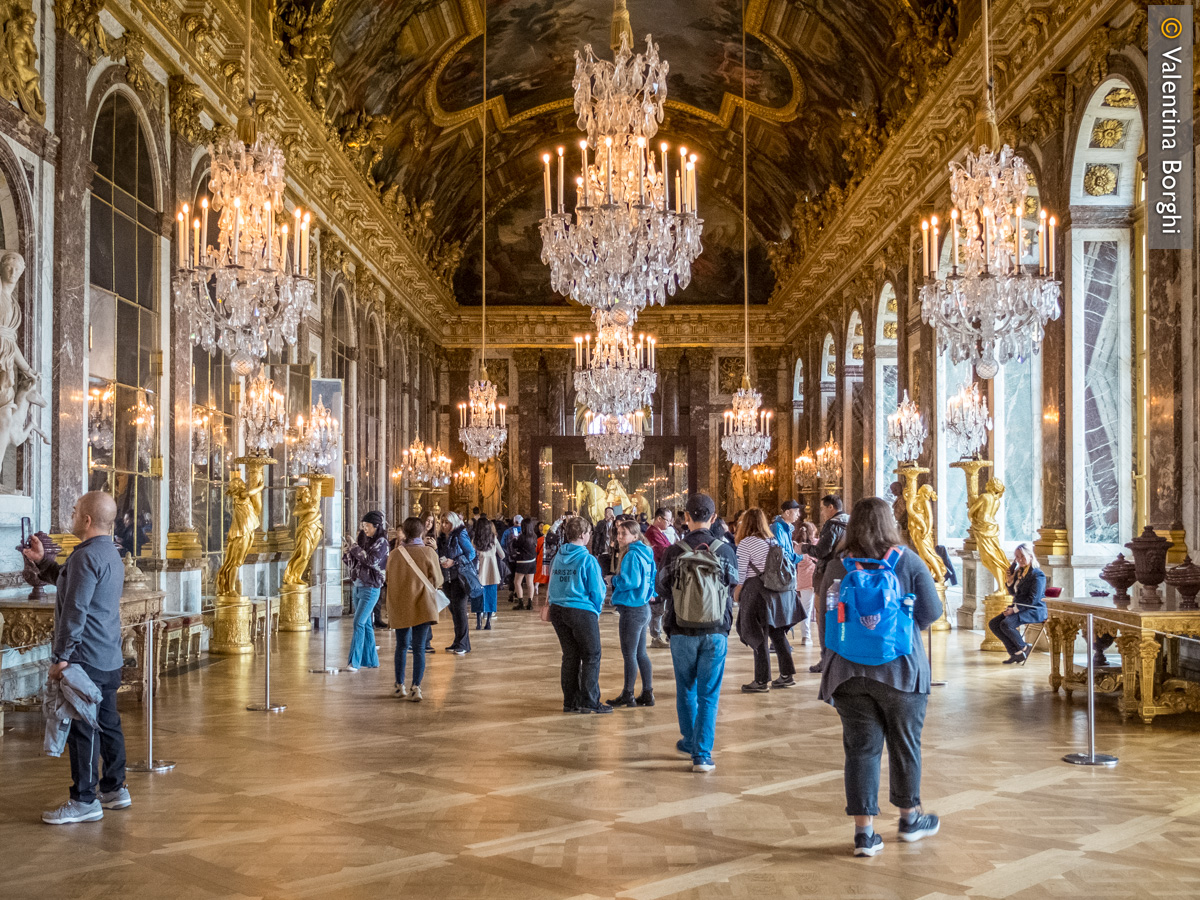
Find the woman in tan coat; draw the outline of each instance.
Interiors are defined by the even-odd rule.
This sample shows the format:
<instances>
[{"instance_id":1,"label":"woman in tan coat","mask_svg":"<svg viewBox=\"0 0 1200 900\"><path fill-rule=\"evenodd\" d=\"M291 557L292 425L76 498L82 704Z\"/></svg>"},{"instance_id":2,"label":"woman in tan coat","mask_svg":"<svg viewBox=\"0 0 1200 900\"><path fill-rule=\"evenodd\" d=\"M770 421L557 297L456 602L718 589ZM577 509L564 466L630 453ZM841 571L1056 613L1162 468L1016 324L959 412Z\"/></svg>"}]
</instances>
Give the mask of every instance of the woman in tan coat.
<instances>
[{"instance_id":1,"label":"woman in tan coat","mask_svg":"<svg viewBox=\"0 0 1200 900\"><path fill-rule=\"evenodd\" d=\"M402 524L403 540L389 556L387 562L387 605L389 621L396 634L395 665L395 695L416 702L422 699L421 685L425 667L425 654L432 627L438 620L437 591L444 581L436 549L424 544L425 527L419 518L410 517ZM411 690L404 685L407 655L411 645L413 655L413 678Z\"/></svg>"}]
</instances>

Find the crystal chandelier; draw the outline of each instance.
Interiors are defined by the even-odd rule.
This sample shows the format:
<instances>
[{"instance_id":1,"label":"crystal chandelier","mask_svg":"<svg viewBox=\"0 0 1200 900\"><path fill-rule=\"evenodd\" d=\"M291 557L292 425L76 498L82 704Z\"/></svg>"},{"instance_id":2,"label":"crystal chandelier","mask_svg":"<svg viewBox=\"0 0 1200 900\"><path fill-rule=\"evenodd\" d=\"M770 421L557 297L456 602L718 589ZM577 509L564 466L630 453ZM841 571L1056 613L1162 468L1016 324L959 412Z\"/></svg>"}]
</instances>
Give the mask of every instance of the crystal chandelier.
<instances>
[{"instance_id":1,"label":"crystal chandelier","mask_svg":"<svg viewBox=\"0 0 1200 900\"><path fill-rule=\"evenodd\" d=\"M487 26L485 5L483 28L483 101L481 105L481 230L482 250L480 379L469 386L467 403L459 404L460 418L459 438L468 454L481 461L492 459L501 451L508 437L504 404L497 405L498 390L489 379L486 364L487 311L486 307L487 267L486 163L487 131Z\"/></svg>"},{"instance_id":2,"label":"crystal chandelier","mask_svg":"<svg viewBox=\"0 0 1200 900\"><path fill-rule=\"evenodd\" d=\"M137 453L139 464L143 467L149 466L153 454L156 416L154 406L146 401L146 392L139 390L135 407L131 410L134 414L133 422L136 432Z\"/></svg>"},{"instance_id":3,"label":"crystal chandelier","mask_svg":"<svg viewBox=\"0 0 1200 900\"><path fill-rule=\"evenodd\" d=\"M806 487L812 486L817 481L819 474L816 460L810 446L807 442L804 451L795 459L794 464L795 477L799 485Z\"/></svg>"},{"instance_id":4,"label":"crystal chandelier","mask_svg":"<svg viewBox=\"0 0 1200 900\"><path fill-rule=\"evenodd\" d=\"M595 415L590 409L585 415L587 423L587 433L585 437L585 447L589 456L598 467L612 470L627 468L638 459L644 446L644 436L642 430L645 414L639 409L633 413L622 415Z\"/></svg>"},{"instance_id":5,"label":"crystal chandelier","mask_svg":"<svg viewBox=\"0 0 1200 900\"><path fill-rule=\"evenodd\" d=\"M734 396L732 410L725 411L723 433L721 445L731 463L747 471L766 460L771 444L769 429L772 412L760 410L762 395L751 387L748 376L743 376L742 386Z\"/></svg>"},{"instance_id":6,"label":"crystal chandelier","mask_svg":"<svg viewBox=\"0 0 1200 900\"><path fill-rule=\"evenodd\" d=\"M115 391L111 382L102 387L92 387L89 392L88 413L88 443L92 448L102 451L111 451L114 446L114 411Z\"/></svg>"},{"instance_id":7,"label":"crystal chandelier","mask_svg":"<svg viewBox=\"0 0 1200 900\"><path fill-rule=\"evenodd\" d=\"M764 465L759 465L752 468L751 473L752 480L761 488L766 490L770 490L774 488L775 480L775 469Z\"/></svg>"},{"instance_id":8,"label":"crystal chandelier","mask_svg":"<svg viewBox=\"0 0 1200 900\"><path fill-rule=\"evenodd\" d=\"M310 416L307 423L302 415L297 417L296 438L291 458L297 473L302 472L327 473L337 454L339 446L340 426L338 420L325 406L322 399L318 397L318 403L311 407Z\"/></svg>"},{"instance_id":9,"label":"crystal chandelier","mask_svg":"<svg viewBox=\"0 0 1200 900\"><path fill-rule=\"evenodd\" d=\"M400 472L412 482L421 485L426 485L433 490L449 484L451 475L451 460L443 454L439 445L436 449L425 445L419 438L415 438L409 448L403 451Z\"/></svg>"},{"instance_id":10,"label":"crystal chandelier","mask_svg":"<svg viewBox=\"0 0 1200 900\"><path fill-rule=\"evenodd\" d=\"M574 381L578 402L600 415L624 415L649 406L658 381L654 369L656 340L640 334L635 342L632 326L624 313L597 312L596 318L599 327L594 349L591 342L591 335L575 337L576 367Z\"/></svg>"},{"instance_id":11,"label":"crystal chandelier","mask_svg":"<svg viewBox=\"0 0 1200 900\"><path fill-rule=\"evenodd\" d=\"M454 472L453 479L456 487L462 490L467 490L473 487L477 477L477 472L465 465Z\"/></svg>"},{"instance_id":12,"label":"crystal chandelier","mask_svg":"<svg viewBox=\"0 0 1200 900\"><path fill-rule=\"evenodd\" d=\"M250 456L263 457L270 455L271 449L285 440L287 423L283 394L274 389L273 380L267 377L265 369L261 365L247 386L245 402L241 406L240 415L245 427L246 448Z\"/></svg>"},{"instance_id":13,"label":"crystal chandelier","mask_svg":"<svg viewBox=\"0 0 1200 900\"><path fill-rule=\"evenodd\" d=\"M682 147L672 186L667 143L660 143L658 157L650 143L663 119L668 63L658 57L658 47L647 35L645 55L631 52L632 36L626 12L624 22L614 20L614 33L621 32L612 62L597 59L589 45L576 54L576 70L573 80L578 127L588 135L581 143L581 171L576 183L575 214L568 213L564 191L564 147L557 150L557 210L551 199L551 155L544 154L545 215L540 225L543 241L542 262L550 267L552 288L582 304L599 309L624 308L634 317L647 305L664 304L667 296L690 284L691 264L701 251L702 220L697 215L696 156Z\"/></svg>"},{"instance_id":14,"label":"crystal chandelier","mask_svg":"<svg viewBox=\"0 0 1200 900\"><path fill-rule=\"evenodd\" d=\"M840 446L831 433L829 439L815 452L818 478L831 485L838 482L842 473L842 457Z\"/></svg>"},{"instance_id":15,"label":"crystal chandelier","mask_svg":"<svg viewBox=\"0 0 1200 900\"><path fill-rule=\"evenodd\" d=\"M997 375L1000 365L1039 352L1047 321L1060 316L1061 284L1055 280L1055 219L1041 209L1037 223L1026 228L1024 220L1030 173L1024 161L1007 144L995 151L1000 144L995 118L988 29L988 1L983 0L983 17L986 108L977 136L978 153L967 153L965 163L950 163L952 209L949 222L952 251L949 276L939 277L942 247L937 216L922 223L924 285L919 290L923 321L935 328L939 352L948 352L955 363L971 360L979 377L989 379ZM1036 267L1023 262L1036 227L1039 258Z\"/></svg>"},{"instance_id":16,"label":"crystal chandelier","mask_svg":"<svg viewBox=\"0 0 1200 900\"><path fill-rule=\"evenodd\" d=\"M987 404L980 393L977 383L961 385L957 394L948 400L946 414L946 430L955 449L962 459L977 458L987 441L987 432L992 430L993 422L988 412Z\"/></svg>"},{"instance_id":17,"label":"crystal chandelier","mask_svg":"<svg viewBox=\"0 0 1200 900\"><path fill-rule=\"evenodd\" d=\"M741 386L733 398L733 409L724 413L725 423L721 446L731 463L747 471L764 462L770 450L771 442L769 427L773 413L761 410L761 394L752 388L750 380L749 307L748 220L747 207L747 147L748 119L746 115L746 65L745 27L742 31L742 211L744 310L744 370Z\"/></svg>"},{"instance_id":18,"label":"crystal chandelier","mask_svg":"<svg viewBox=\"0 0 1200 900\"><path fill-rule=\"evenodd\" d=\"M284 155L274 140L258 133L250 94L238 121L237 134L209 145L211 209L218 214L218 246L207 246L209 198L202 198L199 210L190 210L185 202L177 215L177 272L172 280L175 305L187 319L194 343L210 353L220 350L231 357L234 371L243 377L252 371L253 362L296 342L298 324L313 310L314 282L309 276L309 215L296 208L290 241L292 254L289 260L289 226L276 220L283 211ZM248 93L251 85L251 21L248 3L244 69Z\"/></svg>"},{"instance_id":19,"label":"crystal chandelier","mask_svg":"<svg viewBox=\"0 0 1200 900\"><path fill-rule=\"evenodd\" d=\"M919 458L928 435L928 429L916 403L910 400L906 389L896 412L887 416L887 442L894 458L899 462L912 462Z\"/></svg>"},{"instance_id":20,"label":"crystal chandelier","mask_svg":"<svg viewBox=\"0 0 1200 900\"><path fill-rule=\"evenodd\" d=\"M202 406L193 407L191 426L191 449L194 465L201 466L208 466L211 447L209 437L209 430L210 414L207 408Z\"/></svg>"}]
</instances>

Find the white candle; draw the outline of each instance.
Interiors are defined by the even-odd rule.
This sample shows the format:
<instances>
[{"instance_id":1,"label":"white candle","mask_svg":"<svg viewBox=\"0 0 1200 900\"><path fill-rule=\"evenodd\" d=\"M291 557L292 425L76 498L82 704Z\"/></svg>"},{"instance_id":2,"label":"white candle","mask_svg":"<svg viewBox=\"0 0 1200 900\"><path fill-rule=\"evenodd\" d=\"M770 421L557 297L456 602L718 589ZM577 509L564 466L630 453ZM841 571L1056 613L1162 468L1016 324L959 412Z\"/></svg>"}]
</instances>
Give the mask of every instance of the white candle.
<instances>
[{"instance_id":1,"label":"white candle","mask_svg":"<svg viewBox=\"0 0 1200 900\"><path fill-rule=\"evenodd\" d=\"M585 139L580 141L582 161L581 177L580 184L586 186L588 177L588 157L587 153L588 143ZM591 205L586 189L583 194L584 198L584 205Z\"/></svg>"},{"instance_id":2,"label":"white candle","mask_svg":"<svg viewBox=\"0 0 1200 900\"><path fill-rule=\"evenodd\" d=\"M501 403L499 409L500 407L500 423L501 427L505 427L506 423L506 404Z\"/></svg>"},{"instance_id":3,"label":"white candle","mask_svg":"<svg viewBox=\"0 0 1200 900\"><path fill-rule=\"evenodd\" d=\"M184 220L184 215L180 211L177 215L177 263L179 268L184 268L186 265L186 242Z\"/></svg>"},{"instance_id":4,"label":"white candle","mask_svg":"<svg viewBox=\"0 0 1200 900\"><path fill-rule=\"evenodd\" d=\"M676 176L676 198L677 212L681 213L688 211L687 198L687 177L686 173L687 155L687 151L686 147L680 147L680 154L681 158L679 171Z\"/></svg>"},{"instance_id":5,"label":"white candle","mask_svg":"<svg viewBox=\"0 0 1200 900\"><path fill-rule=\"evenodd\" d=\"M690 188L689 193L691 210L694 214L698 214L698 194L696 178L696 166L697 156L693 154L689 157L688 173Z\"/></svg>"},{"instance_id":6,"label":"white candle","mask_svg":"<svg viewBox=\"0 0 1200 900\"><path fill-rule=\"evenodd\" d=\"M209 202L207 196L201 199L202 219L202 253L206 261L207 255L208 220L209 208Z\"/></svg>"},{"instance_id":7,"label":"white candle","mask_svg":"<svg viewBox=\"0 0 1200 900\"><path fill-rule=\"evenodd\" d=\"M606 195L607 201L610 205L613 201L612 186L612 137L605 138L606 150Z\"/></svg>"},{"instance_id":8,"label":"white candle","mask_svg":"<svg viewBox=\"0 0 1200 900\"><path fill-rule=\"evenodd\" d=\"M953 252L953 266L956 273L959 263L959 248L958 244L959 232L959 214L957 208L951 211L951 224Z\"/></svg>"},{"instance_id":9,"label":"white candle","mask_svg":"<svg viewBox=\"0 0 1200 900\"><path fill-rule=\"evenodd\" d=\"M193 265L198 267L200 265L201 243L200 221L198 218L194 220Z\"/></svg>"},{"instance_id":10,"label":"white candle","mask_svg":"<svg viewBox=\"0 0 1200 900\"><path fill-rule=\"evenodd\" d=\"M923 220L921 224L922 232L922 275L926 280L929 276L929 224L927 220Z\"/></svg>"},{"instance_id":11,"label":"white candle","mask_svg":"<svg viewBox=\"0 0 1200 900\"><path fill-rule=\"evenodd\" d=\"M646 143L645 138L639 136L638 141L637 166L637 175L639 187L639 204L645 206L645 161Z\"/></svg>"},{"instance_id":12,"label":"white candle","mask_svg":"<svg viewBox=\"0 0 1200 900\"><path fill-rule=\"evenodd\" d=\"M550 218L552 211L551 185L550 164L550 154L543 154L544 170L544 202L545 218Z\"/></svg>"},{"instance_id":13,"label":"white candle","mask_svg":"<svg viewBox=\"0 0 1200 900\"><path fill-rule=\"evenodd\" d=\"M576 348L576 366L581 368L582 362L582 337L577 335L574 339Z\"/></svg>"},{"instance_id":14,"label":"white candle","mask_svg":"<svg viewBox=\"0 0 1200 900\"><path fill-rule=\"evenodd\" d=\"M669 168L667 152L668 144L663 141L660 145L662 175L663 181L663 212L669 211L668 193L669 181Z\"/></svg>"},{"instance_id":15,"label":"white candle","mask_svg":"<svg viewBox=\"0 0 1200 900\"><path fill-rule=\"evenodd\" d=\"M301 274L307 277L309 268L309 252L310 244L308 230L309 232L310 214L305 212L302 220L301 263Z\"/></svg>"},{"instance_id":16,"label":"white candle","mask_svg":"<svg viewBox=\"0 0 1200 900\"><path fill-rule=\"evenodd\" d=\"M292 267L294 272L299 272L300 262L300 250L301 226L302 211L298 206L293 213L296 221L293 233L293 254Z\"/></svg>"},{"instance_id":17,"label":"white candle","mask_svg":"<svg viewBox=\"0 0 1200 900\"><path fill-rule=\"evenodd\" d=\"M240 246L241 202L240 198L235 198L233 215L234 219L233 240L233 248L232 246L233 257L231 261L233 265L240 265Z\"/></svg>"},{"instance_id":18,"label":"white candle","mask_svg":"<svg viewBox=\"0 0 1200 900\"><path fill-rule=\"evenodd\" d=\"M1055 261L1056 257L1055 234L1056 221L1055 217L1049 217L1049 234L1048 243L1050 276L1054 277L1056 268Z\"/></svg>"},{"instance_id":19,"label":"white candle","mask_svg":"<svg viewBox=\"0 0 1200 900\"><path fill-rule=\"evenodd\" d=\"M681 184L680 173L676 172L674 179L674 186L676 213L678 214L682 213L681 190Z\"/></svg>"},{"instance_id":20,"label":"white candle","mask_svg":"<svg viewBox=\"0 0 1200 900\"><path fill-rule=\"evenodd\" d=\"M585 338L586 343L585 356L585 365L590 365L591 359L590 333Z\"/></svg>"},{"instance_id":21,"label":"white candle","mask_svg":"<svg viewBox=\"0 0 1200 900\"><path fill-rule=\"evenodd\" d=\"M940 260L939 253L939 236L938 219L936 215L931 217L930 221L931 229L930 258L930 271L932 277L936 277L939 267Z\"/></svg>"},{"instance_id":22,"label":"white candle","mask_svg":"<svg viewBox=\"0 0 1200 900\"><path fill-rule=\"evenodd\" d=\"M1047 259L1046 244L1046 214L1044 209L1040 214L1040 219L1038 227L1039 261L1039 275L1044 275L1046 272Z\"/></svg>"},{"instance_id":23,"label":"white candle","mask_svg":"<svg viewBox=\"0 0 1200 900\"><path fill-rule=\"evenodd\" d=\"M557 148L558 162L558 205L560 214L565 213L564 186L564 179L565 161L564 156L565 148L561 146Z\"/></svg>"}]
</instances>

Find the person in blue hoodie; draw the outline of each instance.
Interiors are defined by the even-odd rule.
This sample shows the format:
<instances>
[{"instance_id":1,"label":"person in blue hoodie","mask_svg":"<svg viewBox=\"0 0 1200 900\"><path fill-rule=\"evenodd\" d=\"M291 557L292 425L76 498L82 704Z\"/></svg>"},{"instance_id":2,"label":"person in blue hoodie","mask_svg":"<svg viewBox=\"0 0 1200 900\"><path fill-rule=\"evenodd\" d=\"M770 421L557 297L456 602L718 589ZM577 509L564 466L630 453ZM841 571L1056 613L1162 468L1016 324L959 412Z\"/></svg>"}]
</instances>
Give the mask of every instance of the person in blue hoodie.
<instances>
[{"instance_id":1,"label":"person in blue hoodie","mask_svg":"<svg viewBox=\"0 0 1200 900\"><path fill-rule=\"evenodd\" d=\"M654 706L652 668L646 648L647 633L651 614L649 603L655 593L656 566L652 549L643 537L641 526L634 518L617 521L616 537L621 550L619 571L612 579L613 594L612 604L619 612L619 630L621 650L624 662L624 686L621 695L607 702L614 707ZM639 669L641 674L643 693L635 698L633 692Z\"/></svg>"},{"instance_id":2,"label":"person in blue hoodie","mask_svg":"<svg viewBox=\"0 0 1200 900\"><path fill-rule=\"evenodd\" d=\"M599 617L606 594L606 587L597 559L587 550L592 526L582 517L571 517L562 524L563 543L554 559L548 587L549 621L555 628L563 653L561 676L564 712L591 713L612 713L613 707L602 702L598 683L601 657Z\"/></svg>"}]
</instances>

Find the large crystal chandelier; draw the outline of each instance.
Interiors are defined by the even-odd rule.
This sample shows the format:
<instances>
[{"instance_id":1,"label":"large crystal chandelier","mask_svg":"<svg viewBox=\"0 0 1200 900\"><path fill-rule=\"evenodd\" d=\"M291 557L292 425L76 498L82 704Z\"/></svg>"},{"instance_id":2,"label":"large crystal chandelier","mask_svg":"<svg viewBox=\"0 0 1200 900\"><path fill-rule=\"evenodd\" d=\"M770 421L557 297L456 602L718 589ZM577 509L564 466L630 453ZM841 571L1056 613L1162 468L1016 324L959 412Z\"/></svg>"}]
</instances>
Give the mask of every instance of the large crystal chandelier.
<instances>
[{"instance_id":1,"label":"large crystal chandelier","mask_svg":"<svg viewBox=\"0 0 1200 900\"><path fill-rule=\"evenodd\" d=\"M273 380L268 377L261 365L247 386L246 398L241 407L240 414L245 430L245 439L247 451L250 456L267 456L275 446L283 442L286 436L287 423L284 399L281 393L275 390Z\"/></svg>"},{"instance_id":2,"label":"large crystal chandelier","mask_svg":"<svg viewBox=\"0 0 1200 900\"><path fill-rule=\"evenodd\" d=\"M413 483L427 486L432 489L444 487L450 483L451 475L451 460L442 453L440 445L436 448L426 446L419 438L415 438L409 448L403 451L400 472Z\"/></svg>"},{"instance_id":3,"label":"large crystal chandelier","mask_svg":"<svg viewBox=\"0 0 1200 900\"><path fill-rule=\"evenodd\" d=\"M924 285L920 289L922 320L936 329L939 352L948 352L955 363L971 360L980 378L994 378L1001 364L1039 352L1046 322L1060 315L1061 284L1055 280L1055 219L1042 210L1036 223L1025 224L1025 204L1029 186L1029 171L1023 159L1007 145L1000 146L994 108L989 42L988 1L983 0L983 18L986 107L976 137L979 152L967 154L965 163L950 163L952 205L949 228L952 250L949 275L939 276L942 250L938 218L934 217L922 223ZM1039 259L1036 266L1023 263L1036 231Z\"/></svg>"},{"instance_id":4,"label":"large crystal chandelier","mask_svg":"<svg viewBox=\"0 0 1200 900\"><path fill-rule=\"evenodd\" d=\"M649 406L657 384L657 375L654 370L656 340L641 334L635 339L629 318L623 311L611 312L598 311L594 316L599 326L594 348L590 336L575 336L576 364L574 383L578 402L598 414L621 416Z\"/></svg>"},{"instance_id":5,"label":"large crystal chandelier","mask_svg":"<svg viewBox=\"0 0 1200 900\"><path fill-rule=\"evenodd\" d=\"M819 472L814 454L807 442L805 449L794 461L794 471L796 480L799 485L807 488L815 484L819 476Z\"/></svg>"},{"instance_id":6,"label":"large crystal chandelier","mask_svg":"<svg viewBox=\"0 0 1200 900\"><path fill-rule=\"evenodd\" d=\"M105 383L103 387L90 387L88 401L88 442L90 447L102 451L111 451L114 446L114 415L115 389L112 383Z\"/></svg>"},{"instance_id":7,"label":"large crystal chandelier","mask_svg":"<svg viewBox=\"0 0 1200 900\"><path fill-rule=\"evenodd\" d=\"M644 414L640 409L632 413L623 415L595 415L590 409L585 415L587 422L587 433L585 437L585 447L589 456L598 467L614 470L628 467L638 459L644 446L643 424Z\"/></svg>"},{"instance_id":8,"label":"large crystal chandelier","mask_svg":"<svg viewBox=\"0 0 1200 900\"><path fill-rule=\"evenodd\" d=\"M887 442L894 458L900 462L912 462L919 458L928 435L928 429L916 403L911 401L906 390L896 412L887 415Z\"/></svg>"},{"instance_id":9,"label":"large crystal chandelier","mask_svg":"<svg viewBox=\"0 0 1200 900\"><path fill-rule=\"evenodd\" d=\"M296 439L291 456L293 465L297 472L327 473L337 454L339 447L340 424L338 420L325 405L322 398L318 398L318 403L311 407L310 416L306 423L303 416L297 416Z\"/></svg>"},{"instance_id":10,"label":"large crystal chandelier","mask_svg":"<svg viewBox=\"0 0 1200 900\"><path fill-rule=\"evenodd\" d=\"M580 303L600 310L623 306L634 318L646 305L665 304L666 298L690 283L691 265L702 249L700 238L704 222L697 215L696 156L682 146L672 185L668 143L659 144L657 158L652 142L662 122L669 66L648 34L645 54L633 54L628 15L621 1L614 16L614 61L596 59L590 44L576 54L576 70L573 80L578 127L588 137L580 143L580 175L576 182L574 214L568 213L564 191L564 147L557 150L557 204L552 203L550 154L544 154L545 215L540 226L543 241L542 262L550 266L552 288Z\"/></svg>"},{"instance_id":11,"label":"large crystal chandelier","mask_svg":"<svg viewBox=\"0 0 1200 900\"><path fill-rule=\"evenodd\" d=\"M733 409L725 412L725 424L721 445L731 463L745 470L749 470L765 461L771 446L770 429L771 411L761 411L761 394L753 389L749 378L750 364L749 333L749 288L747 186L747 147L748 121L746 99L746 61L745 28L743 23L742 34L742 203L744 314L744 369L741 387L733 397Z\"/></svg>"},{"instance_id":12,"label":"large crystal chandelier","mask_svg":"<svg viewBox=\"0 0 1200 900\"><path fill-rule=\"evenodd\" d=\"M818 478L827 483L833 485L839 481L842 473L842 454L838 443L831 433L828 439L815 453Z\"/></svg>"},{"instance_id":13,"label":"large crystal chandelier","mask_svg":"<svg viewBox=\"0 0 1200 900\"><path fill-rule=\"evenodd\" d=\"M459 404L460 416L459 437L468 454L482 461L492 459L501 451L508 437L504 404L497 404L498 391L489 378L486 366L486 346L487 218L486 214L487 80L487 26L485 5L483 29L483 102L481 106L481 233L482 239L481 272L481 336L480 379L470 384L467 403Z\"/></svg>"},{"instance_id":14,"label":"large crystal chandelier","mask_svg":"<svg viewBox=\"0 0 1200 900\"><path fill-rule=\"evenodd\" d=\"M946 418L946 430L955 449L962 459L977 458L987 441L987 433L993 429L993 421L988 411L987 405L979 390L977 383L961 385L958 393L947 401Z\"/></svg>"},{"instance_id":15,"label":"large crystal chandelier","mask_svg":"<svg viewBox=\"0 0 1200 900\"><path fill-rule=\"evenodd\" d=\"M310 215L296 208L289 240L289 226L283 221L284 155L273 139L258 134L251 95L251 17L248 3L244 68L248 103L238 120L237 133L209 145L211 210L218 214L218 246L207 245L210 204L206 196L196 211L183 204L177 216L177 272L172 282L176 306L187 319L193 341L211 354L219 349L231 357L235 373L248 376L256 360L296 342L298 324L313 310L314 283L308 273Z\"/></svg>"}]
</instances>

